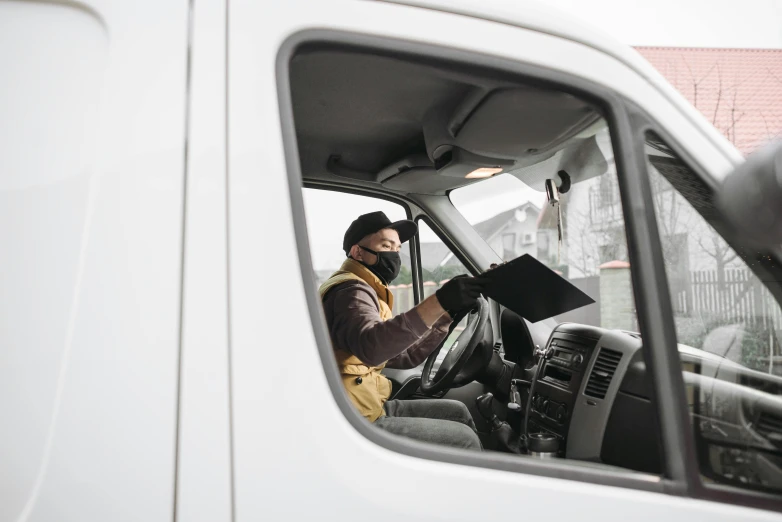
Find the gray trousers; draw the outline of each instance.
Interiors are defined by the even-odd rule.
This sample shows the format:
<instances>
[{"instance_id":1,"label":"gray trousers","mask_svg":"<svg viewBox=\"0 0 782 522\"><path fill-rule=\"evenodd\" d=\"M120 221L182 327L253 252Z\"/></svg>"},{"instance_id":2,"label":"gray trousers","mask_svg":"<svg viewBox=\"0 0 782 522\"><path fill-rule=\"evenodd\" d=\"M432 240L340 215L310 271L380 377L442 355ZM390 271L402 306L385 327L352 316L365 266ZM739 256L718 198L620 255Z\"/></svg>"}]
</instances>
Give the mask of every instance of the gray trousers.
<instances>
[{"instance_id":1,"label":"gray trousers","mask_svg":"<svg viewBox=\"0 0 782 522\"><path fill-rule=\"evenodd\" d=\"M417 440L459 448L481 450L482 448L473 419L466 405L458 401L443 399L424 399L420 400L393 400L386 402L384 407L386 414L375 421L374 425L388 432Z\"/></svg>"}]
</instances>

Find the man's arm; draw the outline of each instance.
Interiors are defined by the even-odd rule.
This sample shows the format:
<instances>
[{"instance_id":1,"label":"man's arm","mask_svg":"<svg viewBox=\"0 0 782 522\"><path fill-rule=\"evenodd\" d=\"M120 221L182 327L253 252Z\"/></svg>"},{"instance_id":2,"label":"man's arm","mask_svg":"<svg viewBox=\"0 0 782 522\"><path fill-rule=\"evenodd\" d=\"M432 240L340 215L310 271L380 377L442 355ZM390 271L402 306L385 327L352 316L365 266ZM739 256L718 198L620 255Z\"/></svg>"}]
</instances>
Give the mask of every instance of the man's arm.
<instances>
[{"instance_id":1,"label":"man's arm","mask_svg":"<svg viewBox=\"0 0 782 522\"><path fill-rule=\"evenodd\" d=\"M436 295L434 294L423 300L423 301L413 308L419 315L428 328L435 324L444 314L447 315L446 310L441 305ZM447 316L449 320L450 323L450 316Z\"/></svg>"},{"instance_id":2,"label":"man's arm","mask_svg":"<svg viewBox=\"0 0 782 522\"><path fill-rule=\"evenodd\" d=\"M325 297L323 302L332 340L338 348L349 351L367 365L378 365L399 355L417 342L442 313L432 320L432 316L437 313L436 308L431 302L424 308L424 313L431 322L427 324L418 309L424 302L409 311L384 321L380 318L377 298L372 289L364 283L356 281L341 284L330 291Z\"/></svg>"},{"instance_id":3,"label":"man's arm","mask_svg":"<svg viewBox=\"0 0 782 522\"><path fill-rule=\"evenodd\" d=\"M414 344L397 356L389 360L386 365L387 368L404 369L414 368L421 364L434 350L444 339L448 334L449 326L452 321L448 314L443 314L427 332Z\"/></svg>"},{"instance_id":4,"label":"man's arm","mask_svg":"<svg viewBox=\"0 0 782 522\"><path fill-rule=\"evenodd\" d=\"M431 328L419 341L397 356L387 362L387 367L392 368L406 369L415 367L426 359L446 336L448 332L447 326L451 323L451 315L445 310L456 311L472 307L476 304L486 280L481 278L474 278L467 276L459 276L444 284L434 295L420 303L416 308ZM435 303L427 302L434 298ZM427 321L434 319L431 323Z\"/></svg>"},{"instance_id":5,"label":"man's arm","mask_svg":"<svg viewBox=\"0 0 782 522\"><path fill-rule=\"evenodd\" d=\"M334 288L325 296L323 303L332 339L337 348L347 350L366 364L379 365L397 356L412 346L441 317L450 322L450 315L446 310L456 311L473 306L480 295L480 291L485 281L479 278L457 277L444 284L437 292L412 309L387 321L382 321L379 314L379 302L376 294L366 283L358 281L344 283Z\"/></svg>"}]
</instances>

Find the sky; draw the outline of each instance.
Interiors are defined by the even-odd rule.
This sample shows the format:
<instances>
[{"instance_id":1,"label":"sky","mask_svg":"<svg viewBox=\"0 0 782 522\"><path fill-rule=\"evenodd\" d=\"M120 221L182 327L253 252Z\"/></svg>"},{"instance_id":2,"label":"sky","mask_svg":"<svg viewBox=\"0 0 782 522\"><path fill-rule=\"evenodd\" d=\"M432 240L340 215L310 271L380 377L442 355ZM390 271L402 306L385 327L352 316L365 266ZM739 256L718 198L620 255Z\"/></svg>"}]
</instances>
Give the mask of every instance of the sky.
<instances>
[{"instance_id":1,"label":"sky","mask_svg":"<svg viewBox=\"0 0 782 522\"><path fill-rule=\"evenodd\" d=\"M645 3L622 0L547 0L547 4L612 36L623 43L634 46L782 48L782 0L657 0ZM381 209L393 220L405 218L400 206L387 202L378 202L372 199L305 189L305 205L314 266L316 270L336 268L345 257L340 248L344 232L357 215ZM485 205L475 204L463 205L465 216L470 222L480 221L528 200L540 205L543 200L541 195L516 186L516 190L505 190L504 197ZM484 187L475 187L476 191L495 192L488 182ZM422 241L437 240L431 234L420 237ZM498 185L504 183L499 180L489 180Z\"/></svg>"},{"instance_id":2,"label":"sky","mask_svg":"<svg viewBox=\"0 0 782 522\"><path fill-rule=\"evenodd\" d=\"M546 4L559 9L605 32L624 43L635 46L722 47L757 48L782 48L782 0L656 0L652 2L637 2L617 0L548 0Z\"/></svg>"}]
</instances>

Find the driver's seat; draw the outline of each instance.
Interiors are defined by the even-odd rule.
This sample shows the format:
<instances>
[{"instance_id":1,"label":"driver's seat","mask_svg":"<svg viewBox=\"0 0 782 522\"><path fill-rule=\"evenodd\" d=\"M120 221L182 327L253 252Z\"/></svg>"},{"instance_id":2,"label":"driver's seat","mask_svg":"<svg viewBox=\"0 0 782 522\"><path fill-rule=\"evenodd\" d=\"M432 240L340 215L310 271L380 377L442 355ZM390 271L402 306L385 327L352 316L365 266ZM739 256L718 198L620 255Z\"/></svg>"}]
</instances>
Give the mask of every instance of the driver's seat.
<instances>
[{"instance_id":1,"label":"driver's seat","mask_svg":"<svg viewBox=\"0 0 782 522\"><path fill-rule=\"evenodd\" d=\"M504 358L508 361L513 362L519 365L523 368L528 368L534 361L534 344L529 335L528 328L521 316L507 309L503 309L500 318L500 326L505 354Z\"/></svg>"}]
</instances>

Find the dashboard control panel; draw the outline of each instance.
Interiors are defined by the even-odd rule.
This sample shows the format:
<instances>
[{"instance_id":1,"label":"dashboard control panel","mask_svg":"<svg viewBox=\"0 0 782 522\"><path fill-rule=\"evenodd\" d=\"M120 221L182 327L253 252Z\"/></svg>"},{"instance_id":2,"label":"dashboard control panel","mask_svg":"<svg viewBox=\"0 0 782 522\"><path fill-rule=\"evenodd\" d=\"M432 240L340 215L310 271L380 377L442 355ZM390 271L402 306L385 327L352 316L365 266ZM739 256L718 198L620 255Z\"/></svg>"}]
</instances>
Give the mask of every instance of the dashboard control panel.
<instances>
[{"instance_id":1,"label":"dashboard control panel","mask_svg":"<svg viewBox=\"0 0 782 522\"><path fill-rule=\"evenodd\" d=\"M568 412L568 407L566 403L555 401L537 393L533 395L532 410L548 419L560 424L564 424L567 418Z\"/></svg>"},{"instance_id":2,"label":"dashboard control panel","mask_svg":"<svg viewBox=\"0 0 782 522\"><path fill-rule=\"evenodd\" d=\"M587 330L580 326L565 323L558 326L552 334L548 346L549 356L540 360L543 365L538 374L530 404L531 408L529 421L530 431L551 433L561 440L560 448L564 452L570 420L582 382L596 347L598 339L594 329Z\"/></svg>"},{"instance_id":3,"label":"dashboard control panel","mask_svg":"<svg viewBox=\"0 0 782 522\"><path fill-rule=\"evenodd\" d=\"M551 340L550 346L553 351L553 355L549 361L550 364L570 369L577 370L582 367L590 354L591 350L579 342L563 338L555 338Z\"/></svg>"}]
</instances>

